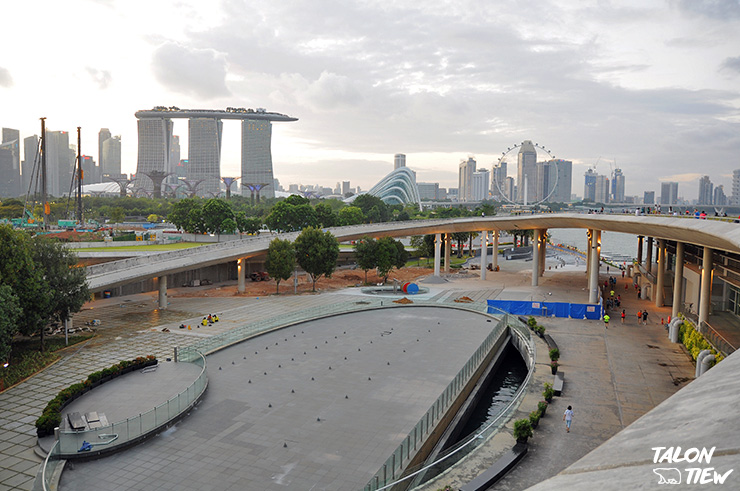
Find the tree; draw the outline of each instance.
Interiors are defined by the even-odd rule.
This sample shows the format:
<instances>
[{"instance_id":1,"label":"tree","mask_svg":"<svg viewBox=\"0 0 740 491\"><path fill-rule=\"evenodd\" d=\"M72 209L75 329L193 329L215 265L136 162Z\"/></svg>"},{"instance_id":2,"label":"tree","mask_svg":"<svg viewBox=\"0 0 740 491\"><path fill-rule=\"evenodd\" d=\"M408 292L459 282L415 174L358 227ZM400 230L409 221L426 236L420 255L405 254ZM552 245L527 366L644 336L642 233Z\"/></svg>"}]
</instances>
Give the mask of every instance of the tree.
<instances>
[{"instance_id":1,"label":"tree","mask_svg":"<svg viewBox=\"0 0 740 491\"><path fill-rule=\"evenodd\" d=\"M358 266L365 272L365 283L367 283L367 272L371 269L375 268L377 264L376 252L377 244L375 240L367 236L366 236L356 242L355 247L356 257Z\"/></svg>"},{"instance_id":2,"label":"tree","mask_svg":"<svg viewBox=\"0 0 740 491\"><path fill-rule=\"evenodd\" d=\"M123 208L119 206L112 209L110 215L110 220L114 223L120 223L124 221L125 219L125 212Z\"/></svg>"},{"instance_id":3,"label":"tree","mask_svg":"<svg viewBox=\"0 0 740 491\"><path fill-rule=\"evenodd\" d=\"M352 205L361 209L366 219L366 223L385 222L389 220L389 215L388 206L378 197L368 194L361 194L354 199ZM376 210L372 211L374 207Z\"/></svg>"},{"instance_id":4,"label":"tree","mask_svg":"<svg viewBox=\"0 0 740 491\"><path fill-rule=\"evenodd\" d=\"M40 268L38 268L34 260L31 237L25 232L13 230L10 226L0 225L0 280L0 284L9 286L16 297L23 314L17 325L17 330L23 334L28 335L38 332L45 326L46 318L44 314L47 310L50 302L50 294Z\"/></svg>"},{"instance_id":5,"label":"tree","mask_svg":"<svg viewBox=\"0 0 740 491\"><path fill-rule=\"evenodd\" d=\"M36 330L41 330L41 350L44 350L44 328L47 323L55 321L61 323L70 317L72 313L78 312L90 297L90 293L87 285L85 268L77 266L78 261L74 252L60 243L45 236L34 237L32 250L34 262L43 275L43 285L49 302L44 310L38 309L41 316L41 322ZM29 313L24 309L24 317Z\"/></svg>"},{"instance_id":6,"label":"tree","mask_svg":"<svg viewBox=\"0 0 740 491\"><path fill-rule=\"evenodd\" d=\"M149 214L147 218L147 222L152 223L157 223L159 220L159 218L157 214Z\"/></svg>"},{"instance_id":7,"label":"tree","mask_svg":"<svg viewBox=\"0 0 740 491\"><path fill-rule=\"evenodd\" d=\"M356 225L364 223L365 217L362 211L359 207L353 206L349 206L339 210L338 214L338 220L339 224L343 226Z\"/></svg>"},{"instance_id":8,"label":"tree","mask_svg":"<svg viewBox=\"0 0 740 491\"><path fill-rule=\"evenodd\" d=\"M433 257L435 253L434 244L435 236L432 234L421 236L411 236L411 246L416 250L417 254L421 257Z\"/></svg>"},{"instance_id":9,"label":"tree","mask_svg":"<svg viewBox=\"0 0 740 491\"><path fill-rule=\"evenodd\" d=\"M262 221L260 218L252 217L247 217L242 213L236 215L236 224L239 231L243 233L254 234L258 234L262 226Z\"/></svg>"},{"instance_id":10,"label":"tree","mask_svg":"<svg viewBox=\"0 0 740 491\"><path fill-rule=\"evenodd\" d=\"M312 280L312 291L315 291L315 285L318 280L322 276L330 277L336 267L336 263L339 255L339 246L334 236L329 232L324 232L317 228L311 227L306 227L296 239L294 244L296 252L296 258L298 263L306 273L308 273Z\"/></svg>"},{"instance_id":11,"label":"tree","mask_svg":"<svg viewBox=\"0 0 740 491\"><path fill-rule=\"evenodd\" d=\"M408 255L402 243L390 237L383 237L376 242L376 265L378 273L383 279L384 284L391 271L395 268L403 267L408 259Z\"/></svg>"},{"instance_id":12,"label":"tree","mask_svg":"<svg viewBox=\"0 0 740 491\"><path fill-rule=\"evenodd\" d=\"M337 217L333 210L331 206L323 202L319 203L315 206L315 212L318 224L323 227L332 227L336 226L338 222Z\"/></svg>"},{"instance_id":13,"label":"tree","mask_svg":"<svg viewBox=\"0 0 740 491\"><path fill-rule=\"evenodd\" d=\"M200 199L193 198L182 199L175 203L167 216L169 221L179 228L191 233L195 233L200 227L202 203Z\"/></svg>"},{"instance_id":14,"label":"tree","mask_svg":"<svg viewBox=\"0 0 740 491\"><path fill-rule=\"evenodd\" d=\"M287 199L276 203L265 220L265 224L272 230L276 230L282 232L296 231L308 227L312 227L319 226L314 208L303 198L293 195ZM289 198L297 198L307 202L295 205L291 203L298 201L297 199L291 200Z\"/></svg>"},{"instance_id":15,"label":"tree","mask_svg":"<svg viewBox=\"0 0 740 491\"><path fill-rule=\"evenodd\" d=\"M232 232L236 227L234 220L234 212L226 201L220 199L212 198L207 201L203 207L202 218L205 231L211 233L216 233L220 238L220 234L228 230L225 229L226 220L230 221L229 225Z\"/></svg>"},{"instance_id":16,"label":"tree","mask_svg":"<svg viewBox=\"0 0 740 491\"><path fill-rule=\"evenodd\" d=\"M462 257L462 249L463 251L462 243L469 239L471 233L467 232L456 232L452 234L452 239L457 242L457 257L460 258Z\"/></svg>"},{"instance_id":17,"label":"tree","mask_svg":"<svg viewBox=\"0 0 740 491\"><path fill-rule=\"evenodd\" d=\"M21 319L22 311L18 298L13 293L12 288L8 285L0 285L0 363L7 362L10 354L12 339L17 330L17 322Z\"/></svg>"},{"instance_id":18,"label":"tree","mask_svg":"<svg viewBox=\"0 0 740 491\"><path fill-rule=\"evenodd\" d=\"M265 267L270 276L276 280L276 294L279 294L279 284L281 280L287 280L292 275L295 268L296 259L295 254L295 249L292 243L288 240L283 240L275 237L270 243L267 253L267 257L265 261Z\"/></svg>"}]
</instances>

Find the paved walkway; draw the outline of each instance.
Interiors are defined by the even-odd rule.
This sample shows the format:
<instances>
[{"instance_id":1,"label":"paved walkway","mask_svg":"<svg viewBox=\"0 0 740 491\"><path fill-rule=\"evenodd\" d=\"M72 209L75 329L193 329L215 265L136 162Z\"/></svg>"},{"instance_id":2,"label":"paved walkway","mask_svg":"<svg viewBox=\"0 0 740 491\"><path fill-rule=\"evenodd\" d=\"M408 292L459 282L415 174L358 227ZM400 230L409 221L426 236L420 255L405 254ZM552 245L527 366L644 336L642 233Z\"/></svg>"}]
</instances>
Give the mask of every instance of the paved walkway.
<instances>
[{"instance_id":1,"label":"paved walkway","mask_svg":"<svg viewBox=\"0 0 740 491\"><path fill-rule=\"evenodd\" d=\"M531 453L501 485L520 489L555 474L682 386L680 379L694 375L691 364L678 348L668 345L658 315L651 315L648 327L616 326L605 333L600 323L568 320L548 320L545 324L561 345L563 369L566 373L566 394L555 403L537 432L547 438L535 436ZM336 297L328 294L272 297L268 299L242 298L172 298L167 311L156 310L156 294L144 294L126 298L115 298L94 302L92 310L85 310L75 316L75 325L80 326L87 320L98 319L102 321L97 337L82 346L70 347L61 361L34 377L0 395L0 489L30 489L40 461L33 451L36 443L34 422L47 402L61 389L89 374L123 359L148 354L171 356L174 345L185 346L198 337L220 332L245 322L268 318L283 313L337 301ZM445 291L437 292L440 298L466 295L483 289L492 294L501 290L499 298L542 296L579 298L585 294L585 275L582 271L547 273L538 287L532 288L528 268L531 264L502 261L502 272L489 273L486 281L471 277L438 285ZM567 402L574 405L576 412L573 432L567 436L558 434L561 405ZM214 312L219 314L222 321L212 327L195 328L202 316ZM177 329L181 323L191 324L192 330ZM559 455L556 463L550 463L552 455ZM643 301L652 314L656 310ZM522 481L514 480L519 472ZM628 308L635 310L639 303Z\"/></svg>"}]
</instances>

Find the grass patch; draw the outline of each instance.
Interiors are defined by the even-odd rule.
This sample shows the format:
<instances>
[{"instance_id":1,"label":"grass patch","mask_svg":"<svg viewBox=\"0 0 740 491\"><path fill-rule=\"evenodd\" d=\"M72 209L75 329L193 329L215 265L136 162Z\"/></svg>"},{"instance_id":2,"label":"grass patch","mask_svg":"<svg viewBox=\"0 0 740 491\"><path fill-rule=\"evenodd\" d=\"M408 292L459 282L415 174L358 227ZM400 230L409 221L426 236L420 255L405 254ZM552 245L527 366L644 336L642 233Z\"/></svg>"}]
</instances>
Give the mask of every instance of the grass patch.
<instances>
[{"instance_id":1,"label":"grass patch","mask_svg":"<svg viewBox=\"0 0 740 491\"><path fill-rule=\"evenodd\" d=\"M44 353L39 352L39 338L21 339L13 342L10 359L10 365L6 368L0 368L0 392L35 374L61 357L58 351L66 347L64 338L47 338L45 342L47 349ZM69 346L93 338L93 333L75 336L69 336Z\"/></svg>"},{"instance_id":2,"label":"grass patch","mask_svg":"<svg viewBox=\"0 0 740 491\"><path fill-rule=\"evenodd\" d=\"M76 252L96 252L119 251L167 251L184 249L206 245L206 243L178 242L171 243L135 246L103 247L96 247L80 249L75 249Z\"/></svg>"}]
</instances>

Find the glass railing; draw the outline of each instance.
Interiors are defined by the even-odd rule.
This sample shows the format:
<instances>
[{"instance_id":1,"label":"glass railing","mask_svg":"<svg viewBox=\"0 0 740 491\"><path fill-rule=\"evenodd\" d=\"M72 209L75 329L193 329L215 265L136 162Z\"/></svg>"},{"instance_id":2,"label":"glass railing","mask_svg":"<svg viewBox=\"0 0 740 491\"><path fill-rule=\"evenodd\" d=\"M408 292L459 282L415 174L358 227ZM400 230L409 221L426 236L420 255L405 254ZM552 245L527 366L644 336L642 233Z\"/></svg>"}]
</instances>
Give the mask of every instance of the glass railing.
<instances>
[{"instance_id":1,"label":"glass railing","mask_svg":"<svg viewBox=\"0 0 740 491\"><path fill-rule=\"evenodd\" d=\"M504 425L510 416L518 407L525 393L534 370L535 350L530 331L517 317L510 314L504 314L494 329L435 403L363 489L367 491L377 491L389 489L409 489L425 484L456 464L497 433ZM474 434L436 456L431 463L423 463L407 468L403 467L414 458L416 451L434 429L434 424L446 411L477 369L476 363L479 365L487 355L498 337L506 327L512 330L529 370L528 374L511 401L496 418Z\"/></svg>"},{"instance_id":2,"label":"glass railing","mask_svg":"<svg viewBox=\"0 0 740 491\"><path fill-rule=\"evenodd\" d=\"M38 471L34 482L33 491L49 491L53 488L52 484L58 471L65 462L59 456L59 441L56 440Z\"/></svg>"},{"instance_id":3,"label":"glass railing","mask_svg":"<svg viewBox=\"0 0 740 491\"><path fill-rule=\"evenodd\" d=\"M95 453L101 450L113 448L128 444L133 441L141 438L167 425L192 407L203 393L208 383L205 357L196 351L189 361L201 367L201 372L194 382L184 390L163 403L146 412L132 417L100 428L82 431L60 430L58 434L57 453L63 457L80 456L87 451Z\"/></svg>"}]
</instances>

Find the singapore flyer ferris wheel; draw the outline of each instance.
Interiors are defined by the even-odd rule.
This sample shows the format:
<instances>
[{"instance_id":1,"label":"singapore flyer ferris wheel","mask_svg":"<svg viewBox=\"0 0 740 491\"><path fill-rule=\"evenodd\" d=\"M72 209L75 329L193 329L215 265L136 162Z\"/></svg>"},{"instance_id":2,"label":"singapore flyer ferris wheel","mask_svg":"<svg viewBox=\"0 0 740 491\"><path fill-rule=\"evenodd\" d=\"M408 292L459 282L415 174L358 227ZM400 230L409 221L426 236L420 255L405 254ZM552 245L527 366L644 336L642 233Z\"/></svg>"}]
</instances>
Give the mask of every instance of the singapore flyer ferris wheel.
<instances>
[{"instance_id":1,"label":"singapore flyer ferris wheel","mask_svg":"<svg viewBox=\"0 0 740 491\"><path fill-rule=\"evenodd\" d=\"M492 179L493 183L492 188L498 192L499 199L513 205L536 206L549 200L556 191L558 180L558 166L553 163L557 160L549 149L530 140L526 140L509 147L502 153L494 170ZM509 180L508 176L509 164L514 158L516 154L516 179ZM544 160L538 158L538 154L546 156Z\"/></svg>"}]
</instances>

